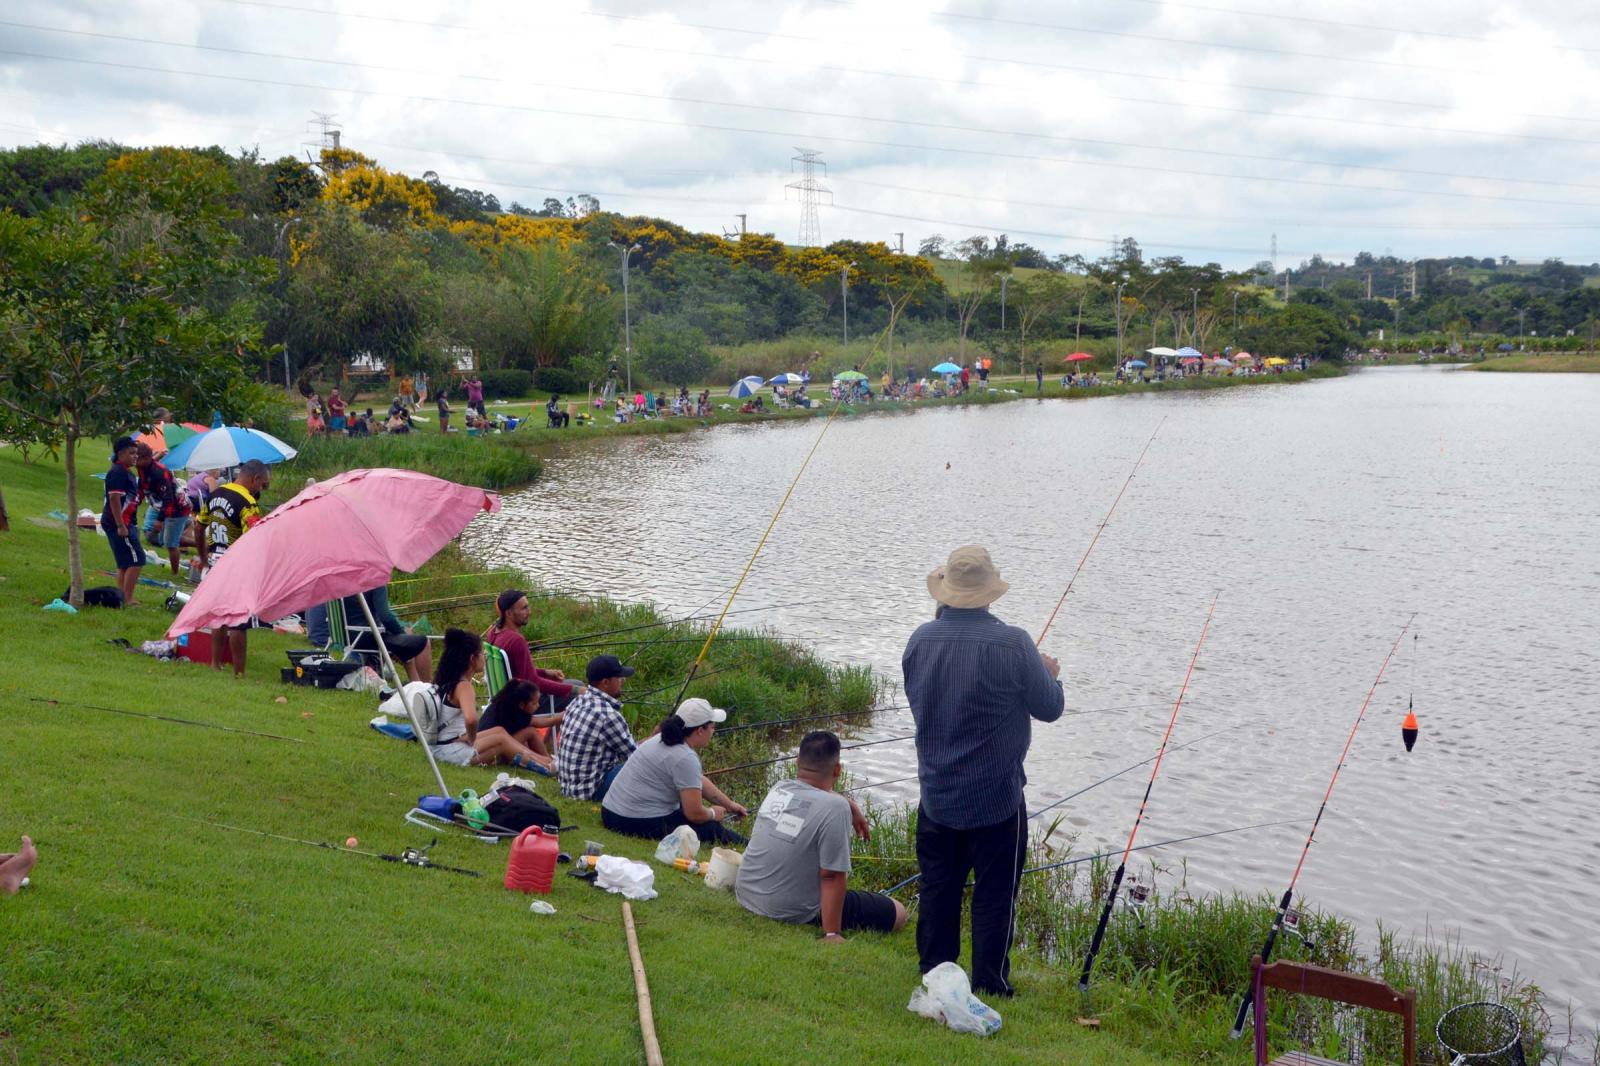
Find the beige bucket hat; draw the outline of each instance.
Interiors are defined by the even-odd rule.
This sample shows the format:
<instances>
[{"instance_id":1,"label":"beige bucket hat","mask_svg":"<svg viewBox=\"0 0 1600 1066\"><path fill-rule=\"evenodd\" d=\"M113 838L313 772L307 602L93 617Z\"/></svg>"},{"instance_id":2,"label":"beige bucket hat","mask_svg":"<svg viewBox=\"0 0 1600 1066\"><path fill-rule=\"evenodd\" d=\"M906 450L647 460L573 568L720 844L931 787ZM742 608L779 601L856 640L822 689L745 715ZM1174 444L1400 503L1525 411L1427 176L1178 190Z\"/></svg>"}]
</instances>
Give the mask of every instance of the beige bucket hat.
<instances>
[{"instance_id":1,"label":"beige bucket hat","mask_svg":"<svg viewBox=\"0 0 1600 1066\"><path fill-rule=\"evenodd\" d=\"M1002 580L987 550L980 545L967 545L953 549L945 564L928 574L927 585L930 593L936 601L953 608L976 608L988 606L1003 595L1009 588L1008 583Z\"/></svg>"}]
</instances>

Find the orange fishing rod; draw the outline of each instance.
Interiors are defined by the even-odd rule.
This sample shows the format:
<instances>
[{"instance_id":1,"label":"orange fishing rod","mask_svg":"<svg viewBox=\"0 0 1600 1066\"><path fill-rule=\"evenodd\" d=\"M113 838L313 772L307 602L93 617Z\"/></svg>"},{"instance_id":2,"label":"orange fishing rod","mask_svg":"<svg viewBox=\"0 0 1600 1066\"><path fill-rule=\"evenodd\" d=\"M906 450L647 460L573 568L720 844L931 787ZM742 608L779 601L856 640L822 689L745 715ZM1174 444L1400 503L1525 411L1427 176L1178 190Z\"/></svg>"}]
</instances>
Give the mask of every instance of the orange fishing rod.
<instances>
[{"instance_id":1,"label":"orange fishing rod","mask_svg":"<svg viewBox=\"0 0 1600 1066\"><path fill-rule=\"evenodd\" d=\"M1377 688L1390 662L1416 616L1414 611L1386 655L1353 724L1306 839L1287 889L1281 898L1274 920L1259 954L1264 963L1270 960L1273 948L1286 923L1297 882L1303 870L1316 833L1360 727ZM1236 1039L1241 1035L1252 1008L1254 991L1253 987L1246 992L1236 1015L1231 1035ZM1290 924L1298 924L1298 916Z\"/></svg>"},{"instance_id":2,"label":"orange fishing rod","mask_svg":"<svg viewBox=\"0 0 1600 1066\"><path fill-rule=\"evenodd\" d=\"M1036 646L1041 646L1075 582L1109 522L1116 508L1132 481L1166 419L1164 415L1143 448L1122 486L1096 531L1060 598L1048 618L1036 641Z\"/></svg>"},{"instance_id":3,"label":"orange fishing rod","mask_svg":"<svg viewBox=\"0 0 1600 1066\"><path fill-rule=\"evenodd\" d=\"M1124 878L1128 857L1134 849L1135 840L1146 812L1152 789L1158 774L1200 652L1211 624L1218 596L1214 595L1171 716L1126 846L1112 882L1080 974L1079 989L1084 993L1088 989L1094 963L1098 954Z\"/></svg>"}]
</instances>

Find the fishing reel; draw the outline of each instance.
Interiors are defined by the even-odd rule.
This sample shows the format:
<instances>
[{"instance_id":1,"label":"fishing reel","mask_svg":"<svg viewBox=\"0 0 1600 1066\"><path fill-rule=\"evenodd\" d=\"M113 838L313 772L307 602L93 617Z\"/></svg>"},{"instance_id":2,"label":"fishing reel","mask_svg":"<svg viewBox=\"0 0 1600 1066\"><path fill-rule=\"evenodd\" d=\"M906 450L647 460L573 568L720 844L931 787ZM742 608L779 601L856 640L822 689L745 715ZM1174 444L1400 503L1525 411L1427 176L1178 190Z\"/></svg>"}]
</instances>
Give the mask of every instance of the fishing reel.
<instances>
[{"instance_id":1,"label":"fishing reel","mask_svg":"<svg viewBox=\"0 0 1600 1066\"><path fill-rule=\"evenodd\" d=\"M1138 929L1142 931L1146 926L1143 914L1152 897L1152 886L1146 885L1136 878L1125 884L1121 897L1121 902L1135 917Z\"/></svg>"},{"instance_id":2,"label":"fishing reel","mask_svg":"<svg viewBox=\"0 0 1600 1066\"><path fill-rule=\"evenodd\" d=\"M402 863L422 867L432 866L432 863L427 853L437 842L437 837L427 845L421 848L413 847L407 847L402 850L399 857Z\"/></svg>"},{"instance_id":3,"label":"fishing reel","mask_svg":"<svg viewBox=\"0 0 1600 1066\"><path fill-rule=\"evenodd\" d=\"M1316 942L1302 931L1302 916L1298 909L1291 906L1284 911L1282 929L1302 942L1308 952L1314 953L1316 949Z\"/></svg>"}]
</instances>

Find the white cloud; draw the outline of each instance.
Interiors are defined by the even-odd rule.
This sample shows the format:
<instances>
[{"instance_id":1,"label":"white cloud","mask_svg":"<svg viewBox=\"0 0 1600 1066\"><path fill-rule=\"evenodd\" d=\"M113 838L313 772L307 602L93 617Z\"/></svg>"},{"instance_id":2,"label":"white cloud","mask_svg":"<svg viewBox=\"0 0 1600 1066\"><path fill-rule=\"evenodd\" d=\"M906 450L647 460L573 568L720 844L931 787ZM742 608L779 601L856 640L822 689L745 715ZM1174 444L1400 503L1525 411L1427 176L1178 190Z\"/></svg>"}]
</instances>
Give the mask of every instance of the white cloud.
<instances>
[{"instance_id":1,"label":"white cloud","mask_svg":"<svg viewBox=\"0 0 1600 1066\"><path fill-rule=\"evenodd\" d=\"M823 210L824 239L959 236L979 226L1006 230L1047 250L1098 254L1113 235L1134 236L1155 252L1242 266L1263 256L1275 231L1285 259L1391 248L1401 256L1461 253L1600 260L1600 179L1589 179L1600 126L1600 44L1572 32L1568 9L1549 0L1468 9L1434 0L1393 7L1335 0L1309 11L1267 10L1262 0L1053 2L950 0L942 14L910 2L697 3L561 0L541 5L301 0L99 3L77 0L4 18L81 35L0 26L0 143L109 137L132 143L216 143L303 154L312 110L336 112L348 143L413 174L427 170L525 202L590 190L618 211L659 214L698 229L720 230L747 212L752 227L794 239L799 207L782 194L795 144L823 149L839 208ZM342 12L332 17L293 10L320 3ZM211 47L167 47L126 37ZM208 78L126 68L194 71Z\"/></svg>"}]
</instances>

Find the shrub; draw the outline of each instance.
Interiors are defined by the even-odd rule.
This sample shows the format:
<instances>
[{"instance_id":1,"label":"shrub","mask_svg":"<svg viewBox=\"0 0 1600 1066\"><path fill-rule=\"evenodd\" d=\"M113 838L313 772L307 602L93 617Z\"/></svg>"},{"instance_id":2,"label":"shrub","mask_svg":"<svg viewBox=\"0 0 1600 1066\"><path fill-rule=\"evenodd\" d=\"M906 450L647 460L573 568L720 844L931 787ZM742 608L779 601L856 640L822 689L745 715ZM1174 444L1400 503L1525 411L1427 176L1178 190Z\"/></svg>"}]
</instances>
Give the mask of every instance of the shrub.
<instances>
[{"instance_id":1,"label":"shrub","mask_svg":"<svg viewBox=\"0 0 1600 1066\"><path fill-rule=\"evenodd\" d=\"M533 385L537 390L568 395L585 392L585 384L575 372L567 367L540 367L533 375Z\"/></svg>"},{"instance_id":2,"label":"shrub","mask_svg":"<svg viewBox=\"0 0 1600 1066\"><path fill-rule=\"evenodd\" d=\"M484 384L485 398L500 399L522 397L530 394L532 383L532 376L526 371L515 369L485 370L479 375Z\"/></svg>"}]
</instances>

